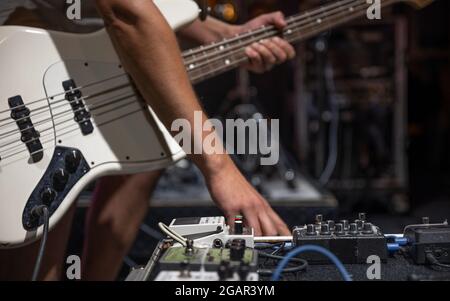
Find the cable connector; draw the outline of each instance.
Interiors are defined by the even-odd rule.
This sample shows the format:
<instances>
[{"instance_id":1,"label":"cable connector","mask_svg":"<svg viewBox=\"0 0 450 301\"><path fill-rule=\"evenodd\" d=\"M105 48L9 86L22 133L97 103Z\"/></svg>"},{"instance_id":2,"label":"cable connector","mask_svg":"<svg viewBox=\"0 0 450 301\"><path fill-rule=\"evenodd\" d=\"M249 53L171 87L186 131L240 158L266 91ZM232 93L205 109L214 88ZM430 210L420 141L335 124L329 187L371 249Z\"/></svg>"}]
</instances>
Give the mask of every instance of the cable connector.
<instances>
[{"instance_id":1,"label":"cable connector","mask_svg":"<svg viewBox=\"0 0 450 301\"><path fill-rule=\"evenodd\" d=\"M41 241L37 258L33 272L32 279L32 281L36 281L38 277L43 257L48 236L49 226L49 210L47 206L43 205L38 205L40 206L36 206L31 210L31 214L37 218L43 217L44 221L43 230L43 235Z\"/></svg>"},{"instance_id":2,"label":"cable connector","mask_svg":"<svg viewBox=\"0 0 450 301\"><path fill-rule=\"evenodd\" d=\"M48 207L44 205L39 205L41 206L35 206L31 211L31 215L37 218L44 216L45 212L46 209L48 213Z\"/></svg>"}]
</instances>

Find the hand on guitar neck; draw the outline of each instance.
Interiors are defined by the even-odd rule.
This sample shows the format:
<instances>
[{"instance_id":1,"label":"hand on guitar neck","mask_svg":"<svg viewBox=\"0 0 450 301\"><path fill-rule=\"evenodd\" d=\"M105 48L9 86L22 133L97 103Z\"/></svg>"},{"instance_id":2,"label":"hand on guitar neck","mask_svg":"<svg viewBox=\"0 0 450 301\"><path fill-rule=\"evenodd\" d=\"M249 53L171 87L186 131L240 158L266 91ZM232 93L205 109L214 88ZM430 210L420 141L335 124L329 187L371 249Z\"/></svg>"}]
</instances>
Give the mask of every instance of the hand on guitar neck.
<instances>
[{"instance_id":1,"label":"hand on guitar neck","mask_svg":"<svg viewBox=\"0 0 450 301\"><path fill-rule=\"evenodd\" d=\"M250 70L256 73L262 73L271 70L274 66L294 58L296 53L294 47L285 40L279 37L272 37L274 38L265 39L253 44L246 48L246 53L249 58L249 62L245 66ZM238 27L238 33L242 33L257 29L267 25L273 25L281 31L285 27L287 26L284 15L280 12L262 15L254 19L243 25Z\"/></svg>"},{"instance_id":2,"label":"hand on guitar neck","mask_svg":"<svg viewBox=\"0 0 450 301\"><path fill-rule=\"evenodd\" d=\"M281 31L286 27L287 23L284 16L280 11L275 13L265 14L255 18L244 24L240 25L231 25L210 17L203 22L198 20L194 22L189 26L180 31L182 36L200 44L208 44L237 36L262 27L272 25ZM295 48L285 40L278 37L272 37L267 39L263 39L250 45L246 49L246 54L250 60L243 65L249 70L256 73L262 73L270 70L275 66L295 57Z\"/></svg>"}]
</instances>

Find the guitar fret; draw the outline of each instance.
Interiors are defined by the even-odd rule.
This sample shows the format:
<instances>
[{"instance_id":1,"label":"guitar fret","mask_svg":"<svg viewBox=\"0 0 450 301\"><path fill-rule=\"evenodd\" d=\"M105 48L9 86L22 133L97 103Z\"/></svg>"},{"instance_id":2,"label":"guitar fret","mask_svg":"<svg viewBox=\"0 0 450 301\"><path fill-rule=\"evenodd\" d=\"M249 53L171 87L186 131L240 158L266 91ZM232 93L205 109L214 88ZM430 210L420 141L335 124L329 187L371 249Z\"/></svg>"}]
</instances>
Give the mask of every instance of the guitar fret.
<instances>
[{"instance_id":1,"label":"guitar fret","mask_svg":"<svg viewBox=\"0 0 450 301\"><path fill-rule=\"evenodd\" d=\"M277 35L278 31L272 26L261 26L263 27L241 34L229 39L225 39L217 45L213 44L209 45L204 48L199 47L192 51L187 52L185 56L186 67L193 81L208 78L218 73L222 73L235 67L247 59L244 51L246 46L248 46L255 42L263 40ZM322 6L311 13L310 11L287 18L288 25L283 32L283 37L292 43L315 35L325 30L329 29L360 16L364 13L365 0L340 0L330 4ZM396 0L384 1L381 4L393 4ZM201 53L200 57L196 56Z\"/></svg>"}]
</instances>

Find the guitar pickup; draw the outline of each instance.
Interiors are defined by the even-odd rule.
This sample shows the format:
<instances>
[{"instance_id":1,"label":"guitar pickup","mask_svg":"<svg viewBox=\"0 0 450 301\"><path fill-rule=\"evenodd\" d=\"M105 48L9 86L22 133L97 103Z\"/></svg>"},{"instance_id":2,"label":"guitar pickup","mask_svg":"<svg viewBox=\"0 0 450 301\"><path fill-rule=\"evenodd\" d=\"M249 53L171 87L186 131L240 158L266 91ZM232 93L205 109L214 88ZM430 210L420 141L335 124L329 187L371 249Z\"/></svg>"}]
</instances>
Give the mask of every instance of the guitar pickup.
<instances>
[{"instance_id":1,"label":"guitar pickup","mask_svg":"<svg viewBox=\"0 0 450 301\"><path fill-rule=\"evenodd\" d=\"M8 103L11 110L11 118L16 121L16 123L21 134L21 141L26 145L32 159L34 163L39 162L43 157L43 148L39 138L40 138L40 133L36 130L30 117L30 111L25 105L21 96L15 96L8 99Z\"/></svg>"},{"instance_id":2,"label":"guitar pickup","mask_svg":"<svg viewBox=\"0 0 450 301\"><path fill-rule=\"evenodd\" d=\"M63 87L66 92L65 99L69 102L74 113L74 120L79 124L81 131L83 135L87 135L92 133L94 129L91 119L91 113L87 110L83 100L82 92L78 89L73 79L62 82Z\"/></svg>"}]
</instances>

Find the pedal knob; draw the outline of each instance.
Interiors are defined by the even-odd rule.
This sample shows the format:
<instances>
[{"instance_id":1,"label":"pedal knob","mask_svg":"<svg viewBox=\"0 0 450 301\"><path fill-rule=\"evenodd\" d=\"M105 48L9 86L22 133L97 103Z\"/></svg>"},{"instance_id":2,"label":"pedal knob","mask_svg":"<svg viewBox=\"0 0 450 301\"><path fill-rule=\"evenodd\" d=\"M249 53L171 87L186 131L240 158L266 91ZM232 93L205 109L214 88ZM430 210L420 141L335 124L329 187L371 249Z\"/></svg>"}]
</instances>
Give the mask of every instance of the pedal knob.
<instances>
[{"instance_id":1,"label":"pedal knob","mask_svg":"<svg viewBox=\"0 0 450 301\"><path fill-rule=\"evenodd\" d=\"M48 187L46 187L41 193L41 198L42 204L48 207L49 207L56 197L56 193L52 188Z\"/></svg>"},{"instance_id":2,"label":"pedal knob","mask_svg":"<svg viewBox=\"0 0 450 301\"><path fill-rule=\"evenodd\" d=\"M323 215L319 214L315 216L315 220L316 224L321 224L323 220Z\"/></svg>"},{"instance_id":3,"label":"pedal knob","mask_svg":"<svg viewBox=\"0 0 450 301\"><path fill-rule=\"evenodd\" d=\"M194 252L194 241L192 239L188 239L186 242L185 253L186 256L192 256Z\"/></svg>"},{"instance_id":4,"label":"pedal knob","mask_svg":"<svg viewBox=\"0 0 450 301\"><path fill-rule=\"evenodd\" d=\"M342 223L337 223L335 226L335 231L336 235L344 235L345 233L345 231Z\"/></svg>"},{"instance_id":5,"label":"pedal knob","mask_svg":"<svg viewBox=\"0 0 450 301\"><path fill-rule=\"evenodd\" d=\"M230 249L230 259L233 261L241 261L243 258L245 254L246 245L246 241L243 239L234 239L231 244Z\"/></svg>"},{"instance_id":6,"label":"pedal knob","mask_svg":"<svg viewBox=\"0 0 450 301\"><path fill-rule=\"evenodd\" d=\"M355 219L356 226L357 224L357 229L360 230L362 230L363 229L364 221L357 219L356 221Z\"/></svg>"},{"instance_id":7,"label":"pedal knob","mask_svg":"<svg viewBox=\"0 0 450 301\"><path fill-rule=\"evenodd\" d=\"M230 262L228 261L221 261L217 272L220 280L223 281L233 277L233 271L230 266Z\"/></svg>"},{"instance_id":8,"label":"pedal knob","mask_svg":"<svg viewBox=\"0 0 450 301\"><path fill-rule=\"evenodd\" d=\"M323 235L330 235L330 231L329 226L328 224L322 224L321 227L320 234Z\"/></svg>"},{"instance_id":9,"label":"pedal knob","mask_svg":"<svg viewBox=\"0 0 450 301\"><path fill-rule=\"evenodd\" d=\"M243 216L239 215L238 215L236 217L235 215L234 228L234 234L238 235L242 235L243 233Z\"/></svg>"},{"instance_id":10,"label":"pedal knob","mask_svg":"<svg viewBox=\"0 0 450 301\"><path fill-rule=\"evenodd\" d=\"M327 223L330 231L333 231L335 228L335 221L332 220L328 220Z\"/></svg>"},{"instance_id":11,"label":"pedal knob","mask_svg":"<svg viewBox=\"0 0 450 301\"><path fill-rule=\"evenodd\" d=\"M366 221L366 213L359 213L358 215L358 219L362 221Z\"/></svg>"},{"instance_id":12,"label":"pedal knob","mask_svg":"<svg viewBox=\"0 0 450 301\"><path fill-rule=\"evenodd\" d=\"M241 263L238 270L238 274L241 281L246 281L250 272L250 268L248 264Z\"/></svg>"},{"instance_id":13,"label":"pedal knob","mask_svg":"<svg viewBox=\"0 0 450 301\"><path fill-rule=\"evenodd\" d=\"M363 229L363 234L373 234L374 232L372 226L372 224L370 223L365 223Z\"/></svg>"},{"instance_id":14,"label":"pedal knob","mask_svg":"<svg viewBox=\"0 0 450 301\"><path fill-rule=\"evenodd\" d=\"M311 224L308 224L307 227L306 235L311 236L313 236L317 234L316 232L315 225Z\"/></svg>"},{"instance_id":15,"label":"pedal knob","mask_svg":"<svg viewBox=\"0 0 450 301\"><path fill-rule=\"evenodd\" d=\"M67 171L71 173L75 173L76 172L81 161L81 156L78 150L72 150L72 151L68 153L65 157L65 166Z\"/></svg>"},{"instance_id":16,"label":"pedal knob","mask_svg":"<svg viewBox=\"0 0 450 301\"><path fill-rule=\"evenodd\" d=\"M349 226L349 233L353 235L358 234L358 227L356 223L351 223Z\"/></svg>"},{"instance_id":17,"label":"pedal knob","mask_svg":"<svg viewBox=\"0 0 450 301\"><path fill-rule=\"evenodd\" d=\"M65 187L68 182L69 178L69 174L62 168L61 168L54 172L53 177L53 187L58 191L63 191Z\"/></svg>"}]
</instances>

